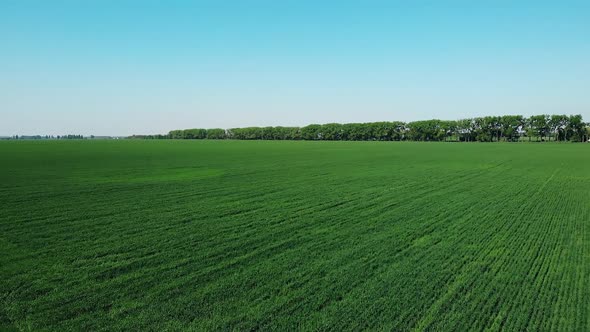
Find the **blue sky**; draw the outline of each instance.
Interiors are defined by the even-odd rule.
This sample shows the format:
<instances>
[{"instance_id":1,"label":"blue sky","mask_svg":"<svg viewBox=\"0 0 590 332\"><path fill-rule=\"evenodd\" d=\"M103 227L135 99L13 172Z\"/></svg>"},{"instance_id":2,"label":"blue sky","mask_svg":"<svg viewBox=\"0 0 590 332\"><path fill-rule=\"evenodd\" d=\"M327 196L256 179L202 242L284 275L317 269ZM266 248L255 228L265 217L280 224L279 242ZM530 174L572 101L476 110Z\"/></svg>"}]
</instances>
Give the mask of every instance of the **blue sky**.
<instances>
[{"instance_id":1,"label":"blue sky","mask_svg":"<svg viewBox=\"0 0 590 332\"><path fill-rule=\"evenodd\" d=\"M201 1L46 1L2 0L0 6L0 135L76 133L102 135L126 135L136 133L165 133L172 129L280 125L305 125L311 123L384 121L388 120L453 119L492 114L529 114L552 113L581 114L590 122L590 1L577 1Z\"/></svg>"}]
</instances>

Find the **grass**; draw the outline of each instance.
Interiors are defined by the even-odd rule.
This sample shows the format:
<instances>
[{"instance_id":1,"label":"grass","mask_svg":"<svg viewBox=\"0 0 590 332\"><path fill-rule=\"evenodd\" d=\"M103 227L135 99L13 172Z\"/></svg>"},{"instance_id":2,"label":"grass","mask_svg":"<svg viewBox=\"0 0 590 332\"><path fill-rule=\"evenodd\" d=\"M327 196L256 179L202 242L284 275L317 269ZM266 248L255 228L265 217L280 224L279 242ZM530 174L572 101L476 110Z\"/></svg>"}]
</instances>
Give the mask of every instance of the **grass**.
<instances>
[{"instance_id":1,"label":"grass","mask_svg":"<svg viewBox=\"0 0 590 332\"><path fill-rule=\"evenodd\" d=\"M0 328L26 330L272 330L348 330L371 329L406 330L590 330L590 144L326 142L220 141L0 141Z\"/></svg>"}]
</instances>

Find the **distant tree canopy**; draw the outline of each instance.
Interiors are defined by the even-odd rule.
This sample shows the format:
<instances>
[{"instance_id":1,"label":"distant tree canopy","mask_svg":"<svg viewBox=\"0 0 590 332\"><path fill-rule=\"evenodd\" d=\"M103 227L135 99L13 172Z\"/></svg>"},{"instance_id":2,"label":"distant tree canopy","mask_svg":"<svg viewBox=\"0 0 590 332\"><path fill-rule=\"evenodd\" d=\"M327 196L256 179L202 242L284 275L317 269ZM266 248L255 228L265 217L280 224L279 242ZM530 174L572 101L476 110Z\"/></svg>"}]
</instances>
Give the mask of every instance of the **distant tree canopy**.
<instances>
[{"instance_id":1,"label":"distant tree canopy","mask_svg":"<svg viewBox=\"0 0 590 332\"><path fill-rule=\"evenodd\" d=\"M226 139L249 140L317 140L376 141L431 141L496 142L505 141L510 142L523 140L536 141L571 141L575 142L586 141L590 138L589 123L584 123L581 115L535 115L528 118L520 115L506 115L504 116L490 116L464 119L453 121L436 119L404 123L398 122L346 123L313 124L303 127L254 127L223 129L190 129L169 131L168 135L141 135L132 137L151 139Z\"/></svg>"},{"instance_id":2,"label":"distant tree canopy","mask_svg":"<svg viewBox=\"0 0 590 332\"><path fill-rule=\"evenodd\" d=\"M15 135L9 138L12 139L31 140L52 139L82 139L86 138L82 135L77 135L70 134L66 135L59 135L55 136L51 135Z\"/></svg>"}]
</instances>

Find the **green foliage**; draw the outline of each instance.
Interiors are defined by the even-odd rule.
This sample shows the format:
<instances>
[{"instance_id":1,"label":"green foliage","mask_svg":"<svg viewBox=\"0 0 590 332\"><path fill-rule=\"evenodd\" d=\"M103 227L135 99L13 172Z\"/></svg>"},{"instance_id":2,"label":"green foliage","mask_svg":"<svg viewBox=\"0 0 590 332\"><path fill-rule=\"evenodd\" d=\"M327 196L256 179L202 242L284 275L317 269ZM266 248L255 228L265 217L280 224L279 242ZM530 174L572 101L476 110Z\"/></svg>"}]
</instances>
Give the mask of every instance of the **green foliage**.
<instances>
[{"instance_id":1,"label":"green foliage","mask_svg":"<svg viewBox=\"0 0 590 332\"><path fill-rule=\"evenodd\" d=\"M226 131L223 129L215 128L217 129L210 129L206 130L206 135L204 136L208 139L222 139L226 138Z\"/></svg>"},{"instance_id":2,"label":"green foliage","mask_svg":"<svg viewBox=\"0 0 590 332\"><path fill-rule=\"evenodd\" d=\"M322 125L316 124L312 124L301 128L301 138L305 140L314 140L323 139L321 130L322 129Z\"/></svg>"},{"instance_id":3,"label":"green foliage","mask_svg":"<svg viewBox=\"0 0 590 332\"><path fill-rule=\"evenodd\" d=\"M169 137L172 139L183 139L185 138L184 131L182 130L174 130L169 132Z\"/></svg>"},{"instance_id":4,"label":"green foliage","mask_svg":"<svg viewBox=\"0 0 590 332\"><path fill-rule=\"evenodd\" d=\"M536 135L537 139L541 139L542 140L549 134L550 128L549 122L550 118L548 115L537 115L535 116L531 116L530 120L530 124L533 129L533 133Z\"/></svg>"},{"instance_id":5,"label":"green foliage","mask_svg":"<svg viewBox=\"0 0 590 332\"><path fill-rule=\"evenodd\" d=\"M183 138L186 139L202 139L207 138L208 130L204 129L187 129L183 131Z\"/></svg>"},{"instance_id":6,"label":"green foliage","mask_svg":"<svg viewBox=\"0 0 590 332\"><path fill-rule=\"evenodd\" d=\"M590 290L582 280L590 274L589 215L590 156L587 144L445 144L358 142L265 142L203 140L190 142L158 140L81 141L12 141L0 141L0 328L37 331L104 330L336 330L430 330L434 331L507 330L511 331L590 330L586 309ZM366 137L366 127L354 124L354 138ZM433 123L418 124L432 130ZM386 132L390 124L380 126Z\"/></svg>"},{"instance_id":7,"label":"green foliage","mask_svg":"<svg viewBox=\"0 0 590 332\"><path fill-rule=\"evenodd\" d=\"M397 122L351 123L341 124L337 123L319 124L312 124L301 128L297 127L259 127L233 128L226 131L222 129L198 129L176 130L170 132L168 137L175 139L220 139L224 138L242 140L289 140L366 141L399 141L403 140L418 141L445 141L516 142L528 137L529 142L533 137L538 141L552 140L559 141L565 141L569 140L577 142L584 141L586 127L581 115L537 115L526 118L521 115L505 115L480 117L455 121L437 120L416 121L407 123Z\"/></svg>"}]
</instances>

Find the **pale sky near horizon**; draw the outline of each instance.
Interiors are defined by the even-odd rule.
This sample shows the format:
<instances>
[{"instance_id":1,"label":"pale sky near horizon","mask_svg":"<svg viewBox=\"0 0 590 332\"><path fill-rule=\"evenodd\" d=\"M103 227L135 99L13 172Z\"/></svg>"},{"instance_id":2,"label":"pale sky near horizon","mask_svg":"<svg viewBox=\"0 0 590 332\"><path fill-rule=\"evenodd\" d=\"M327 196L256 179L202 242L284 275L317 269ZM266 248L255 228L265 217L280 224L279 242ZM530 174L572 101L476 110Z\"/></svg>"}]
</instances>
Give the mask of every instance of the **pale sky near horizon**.
<instances>
[{"instance_id":1,"label":"pale sky near horizon","mask_svg":"<svg viewBox=\"0 0 590 332\"><path fill-rule=\"evenodd\" d=\"M280 125L284 126L334 122L406 121L437 118L454 119L486 115L517 114L581 114L590 122L590 1L181 1L97 1L47 1L3 0L0 4L0 135L54 134L117 135L165 133L173 129Z\"/></svg>"}]
</instances>

